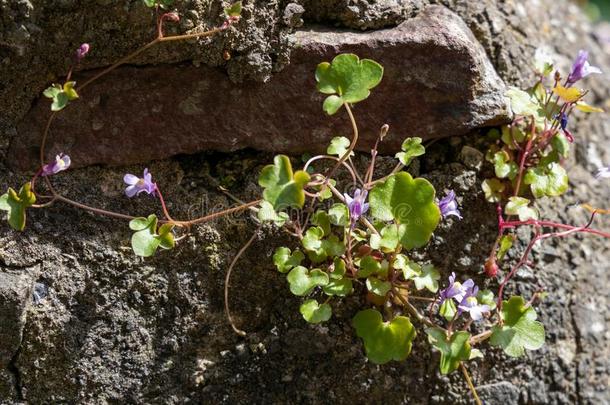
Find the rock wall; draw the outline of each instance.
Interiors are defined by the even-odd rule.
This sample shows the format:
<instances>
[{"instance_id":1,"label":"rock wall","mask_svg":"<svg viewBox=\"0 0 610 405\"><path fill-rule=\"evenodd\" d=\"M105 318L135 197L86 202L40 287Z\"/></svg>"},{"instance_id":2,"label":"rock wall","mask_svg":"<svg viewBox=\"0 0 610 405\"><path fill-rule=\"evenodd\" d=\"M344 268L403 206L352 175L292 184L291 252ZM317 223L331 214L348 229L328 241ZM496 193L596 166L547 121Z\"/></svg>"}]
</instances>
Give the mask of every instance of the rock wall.
<instances>
[{"instance_id":1,"label":"rock wall","mask_svg":"<svg viewBox=\"0 0 610 405\"><path fill-rule=\"evenodd\" d=\"M298 313L299 300L290 295L283 277L268 262L275 247L286 242L285 235L264 229L235 271L230 303L237 321L250 334L240 339L228 326L223 313L222 294L224 272L230 260L254 229L247 215L232 216L198 228L178 249L147 260L135 258L129 249L129 231L123 222L91 215L58 204L50 209L31 212L28 231L19 234L0 226L0 403L71 403L266 403L470 403L466 387L459 375L441 377L437 371L438 355L428 351L424 336L418 336L408 362L376 366L366 362L349 322L360 303L355 297L333 308L335 317L323 326L308 326ZM527 2L474 1L306 1L302 3L248 1L244 20L237 29L220 38L156 50L115 73L119 88L131 79L138 80L130 90L142 95L170 80L193 77L199 69L232 79L238 91L274 85L274 71L298 69L303 62L294 46L304 32L335 38L348 29L367 30L367 38L426 18L426 5L440 2L463 20L499 76L509 85L531 80L529 59L538 44L547 44L566 65L580 47L591 50L595 63L610 72L610 62L591 35L591 27L574 5L543 0ZM607 286L610 254L606 241L580 237L543 244L535 250L536 270L522 270L511 289L527 295L540 285L551 293L539 311L547 330L547 346L516 361L491 348L483 350L487 360L474 362L471 370L482 395L488 404L596 404L608 402ZM15 170L35 146L37 94L67 68L66 52L86 40L96 48L78 75L87 76L150 38L151 17L138 1L0 1L0 111L0 187L15 186L28 178ZM452 271L480 278L481 265L495 234L493 207L483 201L479 185L490 169L480 164L483 145L475 129L471 136L436 142L411 170L430 179L437 189L456 189L466 220L445 223L421 258L431 259L446 275ZM232 203L216 186L222 184L244 201L258 196L257 173L272 157L272 153L247 151L232 154L202 153L147 163L169 200L170 208L180 218L209 212ZM596 165L610 162L610 126L604 117L577 124L577 153L569 168L573 189L564 200L542 203L547 213L577 224L585 220L583 212L563 208L583 200L599 206L608 202L610 184L595 182L589 174ZM158 208L151 199L126 200L122 195L122 174L141 171L142 165L118 168L86 167L58 177L56 186L78 201L131 213L152 213ZM219 24L220 1L180 1L182 20L176 32ZM106 140L85 164L98 163L98 151L115 165L135 161L110 158L122 146ZM596 104L608 103L609 91L603 76L589 81ZM369 116L367 100L355 113L375 127L386 121L382 109ZM304 119L321 125L320 100L313 99ZM313 149L323 140L306 125L295 135L306 136ZM148 143L161 142L166 135L142 128ZM66 137L78 145L79 135L64 127ZM444 67L439 62L418 74L429 74ZM138 109L141 99L135 98L124 110ZM84 104L108 101L85 96ZM228 62L221 58L227 48L234 54ZM201 143L187 150L193 152L209 145ZM447 67L457 61L447 57ZM384 51L376 58L383 63Z\"/></svg>"}]
</instances>

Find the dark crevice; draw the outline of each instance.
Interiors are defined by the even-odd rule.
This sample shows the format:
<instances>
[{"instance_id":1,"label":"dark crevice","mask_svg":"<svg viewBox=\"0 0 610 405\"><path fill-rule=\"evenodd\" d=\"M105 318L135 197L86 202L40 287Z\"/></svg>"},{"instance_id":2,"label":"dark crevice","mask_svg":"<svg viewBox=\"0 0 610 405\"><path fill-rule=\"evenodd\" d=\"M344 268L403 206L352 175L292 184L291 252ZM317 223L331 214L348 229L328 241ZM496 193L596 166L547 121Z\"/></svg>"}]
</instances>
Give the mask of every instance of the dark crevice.
<instances>
[{"instance_id":1,"label":"dark crevice","mask_svg":"<svg viewBox=\"0 0 610 405\"><path fill-rule=\"evenodd\" d=\"M19 347L11 359L6 369L12 374L14 379L15 391L17 395L17 401L23 401L25 400L23 392L21 373L17 365L17 361L21 353L21 345Z\"/></svg>"},{"instance_id":2,"label":"dark crevice","mask_svg":"<svg viewBox=\"0 0 610 405\"><path fill-rule=\"evenodd\" d=\"M579 366L581 355L583 352L582 338L580 330L576 322L576 317L574 313L574 301L572 297L569 307L570 316L572 327L574 331L575 341L576 345L575 368L575 390L576 394L577 404L584 404L583 400L581 396L580 377L580 368Z\"/></svg>"}]
</instances>

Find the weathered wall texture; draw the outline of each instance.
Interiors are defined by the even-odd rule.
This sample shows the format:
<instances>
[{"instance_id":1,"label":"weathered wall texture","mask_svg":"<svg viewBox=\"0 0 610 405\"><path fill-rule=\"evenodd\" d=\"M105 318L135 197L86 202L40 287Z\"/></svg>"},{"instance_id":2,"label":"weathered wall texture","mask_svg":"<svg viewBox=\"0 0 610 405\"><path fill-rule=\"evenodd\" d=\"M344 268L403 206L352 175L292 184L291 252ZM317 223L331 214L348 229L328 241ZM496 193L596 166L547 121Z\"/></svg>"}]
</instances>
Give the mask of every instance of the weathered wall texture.
<instances>
[{"instance_id":1,"label":"weathered wall texture","mask_svg":"<svg viewBox=\"0 0 610 405\"><path fill-rule=\"evenodd\" d=\"M268 260L274 249L285 241L285 235L266 229L238 265L234 277L231 304L239 324L250 333L245 339L235 335L224 320L222 290L226 265L254 229L247 215L223 219L199 228L178 249L147 260L136 259L129 249L129 230L124 222L89 215L59 204L47 210L31 212L29 230L19 234L0 224L0 403L187 403L385 403L436 404L470 403L460 376L441 377L437 372L438 355L428 351L424 336L419 335L408 362L376 366L366 362L349 322L360 303L356 297L334 307L335 318L323 326L309 327L298 313L299 300L289 293L283 276L276 273ZM316 32L310 38L350 41L357 34L337 34L345 29L369 29L363 38L373 38L383 29L397 30L400 23L415 24L425 18L428 3L442 3L463 20L501 78L509 85L530 80L529 59L538 44L547 44L566 65L580 47L591 50L595 64L610 72L610 62L592 36L591 27L575 6L556 1L446 1L388 0L374 2L347 0L293 2L261 0L247 3L245 18L236 29L219 38L157 49L103 80L99 88L108 98L84 95L84 110L73 108L90 146L96 109L121 97L127 116L138 118L138 108L155 100L145 97L147 89L156 90L169 81L184 85L183 97L170 100L163 109L197 94L207 99L205 88L187 89L200 70L223 82L227 71L236 91L275 86L273 72L319 62L299 59L300 49L293 50L294 65L289 65L291 47L308 32ZM607 404L608 357L607 294L610 254L607 241L581 237L543 244L535 250L536 270L523 269L511 288L527 295L540 285L551 293L539 310L547 329L547 346L514 361L495 349L484 349L486 360L473 362L472 371L488 404ZM150 39L152 20L139 1L0 1L0 189L18 185L28 178L11 170L36 150L37 94L67 68L66 52L86 40L96 49L86 61L82 78ZM494 209L483 201L479 185L490 169L479 165L483 155L470 147L485 148L476 135L436 142L412 170L428 177L438 189L455 188L463 207L465 221L444 223L423 257L431 260L447 275L452 271L479 278L482 263L495 235ZM249 151L227 154L202 153L148 163L178 218L201 214L231 203L215 186L220 181L242 200L258 198L257 172L273 155ZM597 205L607 204L610 184L595 182L589 173L601 162L610 163L610 124L604 117L572 125L577 128L576 155L569 168L573 189L564 200L544 203L543 209L568 222L585 222L582 211L563 208L582 200ZM156 211L153 199L126 200L122 195L121 177L125 171L139 172L142 165L116 169L92 166L58 176L57 187L79 201L135 214ZM102 156L113 164L135 160L112 160L112 154L131 149L137 132L106 139L87 155L79 144L79 134L64 126L61 134L89 165ZM220 1L179 1L182 20L176 32L219 24ZM173 117L162 115L139 121L143 141L163 143L167 133L155 132ZM610 103L606 75L588 81L595 104ZM321 124L320 99L312 99L305 118L288 113L284 119ZM369 100L359 105L355 113L375 127L389 118L380 110L368 113ZM315 147L323 137L306 124L295 135ZM454 57L417 72L431 75L448 67L461 74ZM486 66L477 50L472 49L456 60ZM253 132L243 139L262 149L262 135ZM221 124L246 134L249 128L214 117ZM167 155L209 146L202 143L167 151ZM102 125L110 125L117 115L98 117ZM130 99L120 92L127 89L143 98ZM447 84L438 74L429 87ZM330 57L335 45L316 51ZM221 58L225 48L234 54L229 62ZM381 97L397 100L387 87ZM374 56L384 64L383 47ZM183 116L173 125L189 126ZM272 112L279 115L285 106L280 103ZM403 94L405 104L418 95ZM387 44L389 61L397 58ZM52 133L60 147L60 132ZM305 24L295 36L302 16ZM475 107L482 98L470 98ZM397 133L399 139L414 133Z\"/></svg>"}]
</instances>

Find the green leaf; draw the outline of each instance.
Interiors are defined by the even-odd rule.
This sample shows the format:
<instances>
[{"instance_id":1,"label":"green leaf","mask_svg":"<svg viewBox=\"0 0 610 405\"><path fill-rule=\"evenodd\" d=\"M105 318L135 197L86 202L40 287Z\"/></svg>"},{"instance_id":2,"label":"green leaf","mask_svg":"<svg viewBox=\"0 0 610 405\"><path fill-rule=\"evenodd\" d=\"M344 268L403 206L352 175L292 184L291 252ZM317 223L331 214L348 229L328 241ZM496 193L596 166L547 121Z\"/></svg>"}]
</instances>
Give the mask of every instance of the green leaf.
<instances>
[{"instance_id":1,"label":"green leaf","mask_svg":"<svg viewBox=\"0 0 610 405\"><path fill-rule=\"evenodd\" d=\"M327 149L327 155L335 155L339 157L343 157L349 149L351 142L348 138L344 137L334 137L331 142ZM354 156L354 152L350 152L350 156Z\"/></svg>"},{"instance_id":2,"label":"green leaf","mask_svg":"<svg viewBox=\"0 0 610 405\"><path fill-rule=\"evenodd\" d=\"M346 296L350 294L353 289L353 284L351 280L347 278L338 279L332 279L332 274L331 279L327 285L323 286L323 290L325 294L332 296Z\"/></svg>"},{"instance_id":3,"label":"green leaf","mask_svg":"<svg viewBox=\"0 0 610 405\"><path fill-rule=\"evenodd\" d=\"M332 314L332 309L330 305L324 302L321 306L315 299L311 299L304 302L300 307L300 312L305 320L310 323L315 323L313 324L324 322L329 320Z\"/></svg>"},{"instance_id":4,"label":"green leaf","mask_svg":"<svg viewBox=\"0 0 610 405\"><path fill-rule=\"evenodd\" d=\"M502 150L494 154L494 165L495 173L498 178L509 178L510 180L514 179L518 175L519 167L516 162L512 161L510 157L506 151Z\"/></svg>"},{"instance_id":5,"label":"green leaf","mask_svg":"<svg viewBox=\"0 0 610 405\"><path fill-rule=\"evenodd\" d=\"M8 215L8 222L11 227L12 228L18 231L22 231L25 229L26 221L26 209L36 203L36 196L31 190L31 183L29 182L21 187L18 194L14 189L10 188L8 190L4 195L0 196L0 210L7 211Z\"/></svg>"},{"instance_id":6,"label":"green leaf","mask_svg":"<svg viewBox=\"0 0 610 405\"><path fill-rule=\"evenodd\" d=\"M382 228L379 235L373 233L370 238L370 244L373 249L379 249L385 252L391 252L396 251L401 241L405 236L407 229L406 225L402 224L389 224Z\"/></svg>"},{"instance_id":7,"label":"green leaf","mask_svg":"<svg viewBox=\"0 0 610 405\"><path fill-rule=\"evenodd\" d=\"M321 248L325 252L327 256L332 257L336 257L341 256L345 253L346 249L344 243L335 235L331 235L326 239L322 240Z\"/></svg>"},{"instance_id":8,"label":"green leaf","mask_svg":"<svg viewBox=\"0 0 610 405\"><path fill-rule=\"evenodd\" d=\"M477 299L480 304L489 306L490 311L493 311L496 307L496 303L493 292L489 290L480 290L477 294Z\"/></svg>"},{"instance_id":9,"label":"green leaf","mask_svg":"<svg viewBox=\"0 0 610 405\"><path fill-rule=\"evenodd\" d=\"M497 202L501 201L502 194L505 190L505 185L501 180L495 179L487 179L483 181L482 185L482 189L485 195L485 199L489 202Z\"/></svg>"},{"instance_id":10,"label":"green leaf","mask_svg":"<svg viewBox=\"0 0 610 405\"><path fill-rule=\"evenodd\" d=\"M440 370L442 374L447 374L453 372L458 368L461 361L466 361L470 359L471 347L469 342L470 336L469 332L461 331L453 333L449 339L447 337L446 332L439 328L430 328L426 330L430 343L438 349L441 353L440 366Z\"/></svg>"},{"instance_id":11,"label":"green leaf","mask_svg":"<svg viewBox=\"0 0 610 405\"><path fill-rule=\"evenodd\" d=\"M371 362L378 364L383 364L393 360L396 361L401 361L407 358L410 353L413 341L416 335L415 329L408 318L403 316L397 316L390 322L384 322L381 315L377 310L371 309L367 309L357 313L353 320L353 325L356 330L356 335L363 339L366 355Z\"/></svg>"},{"instance_id":12,"label":"green leaf","mask_svg":"<svg viewBox=\"0 0 610 405\"><path fill-rule=\"evenodd\" d=\"M147 218L136 218L130 222L129 226L132 230L136 230L136 228L140 228L133 234L131 239L132 249L136 255L144 257L150 257L155 253L161 242L159 238L156 237L156 230L158 221L156 215L152 214ZM144 221L146 221L146 225L142 228Z\"/></svg>"},{"instance_id":13,"label":"green leaf","mask_svg":"<svg viewBox=\"0 0 610 405\"><path fill-rule=\"evenodd\" d=\"M59 111L66 107L69 103L69 99L67 94L63 92L59 92L53 99L53 102L51 106L51 110L54 111Z\"/></svg>"},{"instance_id":14,"label":"green leaf","mask_svg":"<svg viewBox=\"0 0 610 405\"><path fill-rule=\"evenodd\" d=\"M303 238L302 243L304 248L308 250L315 251L321 248L322 244L321 240L324 235L324 230L319 227L310 227L306 232Z\"/></svg>"},{"instance_id":15,"label":"green leaf","mask_svg":"<svg viewBox=\"0 0 610 405\"><path fill-rule=\"evenodd\" d=\"M414 158L425 154L425 148L422 144L422 139L418 137L414 137L412 138L406 138L403 143L401 147L402 152L397 153L395 156L404 166L408 166Z\"/></svg>"},{"instance_id":16,"label":"green leaf","mask_svg":"<svg viewBox=\"0 0 610 405\"><path fill-rule=\"evenodd\" d=\"M325 112L329 115L333 115L342 107L343 103L343 99L341 97L334 95L332 95L327 97L323 103L323 111Z\"/></svg>"},{"instance_id":17,"label":"green leaf","mask_svg":"<svg viewBox=\"0 0 610 405\"><path fill-rule=\"evenodd\" d=\"M525 350L536 350L543 346L545 338L545 332L544 327L541 322L536 321L537 315L535 310L530 306L526 306L525 300L520 296L513 296L507 301L503 301L501 317L504 322L502 327L497 325L492 328L492 334L490 340L490 345L502 347L505 353L512 357L519 357L525 354Z\"/></svg>"},{"instance_id":18,"label":"green leaf","mask_svg":"<svg viewBox=\"0 0 610 405\"><path fill-rule=\"evenodd\" d=\"M331 222L329 216L325 211L319 210L312 216L311 223L323 229L324 235L325 236L329 235L331 231Z\"/></svg>"},{"instance_id":19,"label":"green leaf","mask_svg":"<svg viewBox=\"0 0 610 405\"><path fill-rule=\"evenodd\" d=\"M559 163L551 163L542 167L532 168L528 169L524 178L524 183L530 185L532 193L536 198L540 198L544 196L558 196L564 193L568 188L568 177L564 168Z\"/></svg>"},{"instance_id":20,"label":"green leaf","mask_svg":"<svg viewBox=\"0 0 610 405\"><path fill-rule=\"evenodd\" d=\"M280 227L284 225L289 218L287 213L283 212L276 212L273 206L270 202L266 201L262 201L258 211L257 216L258 220L262 223L267 222L273 222L276 226Z\"/></svg>"},{"instance_id":21,"label":"green leaf","mask_svg":"<svg viewBox=\"0 0 610 405\"><path fill-rule=\"evenodd\" d=\"M506 145L509 149L517 149L518 145L522 143L525 139L526 135L522 128L518 126L502 126L502 134L501 139Z\"/></svg>"},{"instance_id":22,"label":"green leaf","mask_svg":"<svg viewBox=\"0 0 610 405\"><path fill-rule=\"evenodd\" d=\"M401 172L389 177L385 182L377 184L371 191L369 201L372 215L382 221L395 221L406 226L401 242L404 248L410 249L424 246L428 242L440 219L440 211L435 201L435 189L427 180L419 178L414 180L409 173Z\"/></svg>"},{"instance_id":23,"label":"green leaf","mask_svg":"<svg viewBox=\"0 0 610 405\"><path fill-rule=\"evenodd\" d=\"M382 78L383 74L383 67L374 61L367 59L360 60L355 54L340 54L334 58L331 63L325 62L318 65L315 75L317 83L318 90L324 94L330 95L324 102L323 110L330 115L335 114L344 103L356 103L365 99L369 96L370 90L378 85Z\"/></svg>"},{"instance_id":24,"label":"green leaf","mask_svg":"<svg viewBox=\"0 0 610 405\"><path fill-rule=\"evenodd\" d=\"M59 85L53 85L44 90L43 95L48 98L53 99L62 91L61 85L60 87L56 87Z\"/></svg>"},{"instance_id":25,"label":"green leaf","mask_svg":"<svg viewBox=\"0 0 610 405\"><path fill-rule=\"evenodd\" d=\"M500 246L496 255L497 260L503 260L504 257L508 251L513 245L515 238L513 235L504 235L500 240Z\"/></svg>"},{"instance_id":26,"label":"green leaf","mask_svg":"<svg viewBox=\"0 0 610 405\"><path fill-rule=\"evenodd\" d=\"M394 261L393 265L395 269L402 270L404 279L406 280L413 279L422 275L422 267L417 263L408 259L405 255L401 254L397 254Z\"/></svg>"},{"instance_id":27,"label":"green leaf","mask_svg":"<svg viewBox=\"0 0 610 405\"><path fill-rule=\"evenodd\" d=\"M242 1L238 1L234 3L229 7L225 8L225 15L228 17L237 17L241 15L242 9Z\"/></svg>"},{"instance_id":28,"label":"green leaf","mask_svg":"<svg viewBox=\"0 0 610 405\"><path fill-rule=\"evenodd\" d=\"M540 108L534 97L533 97L528 93L515 87L510 87L506 94L510 98L511 102L511 108L514 114L519 115L526 116L530 116L532 115L537 116Z\"/></svg>"},{"instance_id":29,"label":"green leaf","mask_svg":"<svg viewBox=\"0 0 610 405\"><path fill-rule=\"evenodd\" d=\"M332 266L329 267L330 272L329 275L331 279L342 279L346 272L346 267L345 263L342 258L336 257L335 256Z\"/></svg>"},{"instance_id":30,"label":"green leaf","mask_svg":"<svg viewBox=\"0 0 610 405\"><path fill-rule=\"evenodd\" d=\"M551 145L554 151L560 156L567 158L569 154L570 146L569 142L564 134L560 132L555 135L551 140Z\"/></svg>"},{"instance_id":31,"label":"green leaf","mask_svg":"<svg viewBox=\"0 0 610 405\"><path fill-rule=\"evenodd\" d=\"M329 282L329 278L328 274L319 269L314 269L310 271L306 268L302 266L297 266L288 273L287 280L290 285L290 290L294 295L301 296L309 294L315 287L327 285Z\"/></svg>"},{"instance_id":32,"label":"green leaf","mask_svg":"<svg viewBox=\"0 0 610 405\"><path fill-rule=\"evenodd\" d=\"M291 253L290 249L286 247L278 247L273 256L273 261L277 268L280 273L286 273L296 266L299 266L302 261L305 258L303 253L297 249L294 253Z\"/></svg>"},{"instance_id":33,"label":"green leaf","mask_svg":"<svg viewBox=\"0 0 610 405\"><path fill-rule=\"evenodd\" d=\"M74 87L77 83L74 81L67 81L63 86L63 91L66 95L69 101L75 100L79 97Z\"/></svg>"},{"instance_id":34,"label":"green leaf","mask_svg":"<svg viewBox=\"0 0 610 405\"><path fill-rule=\"evenodd\" d=\"M303 187L309 182L310 178L309 174L303 171L298 171L293 174L292 166L288 157L284 155L275 156L273 165L268 165L263 168L259 177L259 185L264 188L263 196L265 200L272 204L276 211L280 211L289 208L302 208L305 198Z\"/></svg>"},{"instance_id":35,"label":"green leaf","mask_svg":"<svg viewBox=\"0 0 610 405\"><path fill-rule=\"evenodd\" d=\"M173 249L175 246L175 240L172 231L175 225L173 224L167 223L158 228L158 232L157 239L160 241L159 246L164 249Z\"/></svg>"},{"instance_id":36,"label":"green leaf","mask_svg":"<svg viewBox=\"0 0 610 405\"><path fill-rule=\"evenodd\" d=\"M421 275L414 277L413 279L417 290L421 290L425 288L431 292L436 292L438 289L438 280L440 279L440 275L433 265L427 264L421 267L422 271Z\"/></svg>"},{"instance_id":37,"label":"green leaf","mask_svg":"<svg viewBox=\"0 0 610 405\"><path fill-rule=\"evenodd\" d=\"M375 277L367 277L366 284L368 291L379 296L384 296L390 291L392 287L391 283L387 281L381 280Z\"/></svg>"},{"instance_id":38,"label":"green leaf","mask_svg":"<svg viewBox=\"0 0 610 405\"><path fill-rule=\"evenodd\" d=\"M365 256L361 258L358 271L357 272L357 278L367 278L372 275L382 273L382 268L381 263L375 259L371 256Z\"/></svg>"},{"instance_id":39,"label":"green leaf","mask_svg":"<svg viewBox=\"0 0 610 405\"><path fill-rule=\"evenodd\" d=\"M529 206L530 200L526 198L513 196L509 198L509 202L505 205L505 213L508 215L517 215L520 221L526 221L530 219L538 219L538 215L537 211L533 208Z\"/></svg>"},{"instance_id":40,"label":"green leaf","mask_svg":"<svg viewBox=\"0 0 610 405\"><path fill-rule=\"evenodd\" d=\"M445 299L439 308L439 312L441 316L442 316L449 322L453 320L457 311L457 309L453 299Z\"/></svg>"},{"instance_id":41,"label":"green leaf","mask_svg":"<svg viewBox=\"0 0 610 405\"><path fill-rule=\"evenodd\" d=\"M346 227L350 224L349 213L349 209L345 204L341 203L335 203L329 210L329 219L333 225Z\"/></svg>"}]
</instances>

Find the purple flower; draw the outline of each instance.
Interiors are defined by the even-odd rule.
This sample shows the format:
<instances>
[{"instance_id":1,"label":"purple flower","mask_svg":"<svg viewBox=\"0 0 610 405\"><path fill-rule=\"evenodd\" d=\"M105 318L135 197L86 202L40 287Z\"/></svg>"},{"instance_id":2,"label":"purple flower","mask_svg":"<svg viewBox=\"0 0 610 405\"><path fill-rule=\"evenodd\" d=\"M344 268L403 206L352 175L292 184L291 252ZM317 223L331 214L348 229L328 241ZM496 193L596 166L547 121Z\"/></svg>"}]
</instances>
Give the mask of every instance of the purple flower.
<instances>
[{"instance_id":1,"label":"purple flower","mask_svg":"<svg viewBox=\"0 0 610 405\"><path fill-rule=\"evenodd\" d=\"M82 60L90 50L90 45L86 43L83 43L76 51L76 57L78 61Z\"/></svg>"},{"instance_id":2,"label":"purple flower","mask_svg":"<svg viewBox=\"0 0 610 405\"><path fill-rule=\"evenodd\" d=\"M563 112L559 115L556 115L555 118L559 120L560 126L565 135L569 142L573 143L574 139L574 138L572 134L567 128L569 121L568 115Z\"/></svg>"},{"instance_id":3,"label":"purple flower","mask_svg":"<svg viewBox=\"0 0 610 405\"><path fill-rule=\"evenodd\" d=\"M145 192L148 194L153 194L156 190L156 184L152 182L152 177L147 168L143 171L143 176L144 177L140 178L132 174L126 174L124 177L124 181L128 186L125 190L125 194L130 198L143 192Z\"/></svg>"},{"instance_id":4,"label":"purple flower","mask_svg":"<svg viewBox=\"0 0 610 405\"><path fill-rule=\"evenodd\" d=\"M458 217L459 219L463 219L459 210L458 209L458 205L456 200L456 196L453 190L450 190L445 197L441 199L438 203L441 213L442 217L445 218L451 215Z\"/></svg>"},{"instance_id":5,"label":"purple flower","mask_svg":"<svg viewBox=\"0 0 610 405\"><path fill-rule=\"evenodd\" d=\"M71 163L71 160L69 156L62 153L57 155L54 162L44 165L41 172L40 176L47 176L56 174L61 171L68 169Z\"/></svg>"},{"instance_id":6,"label":"purple flower","mask_svg":"<svg viewBox=\"0 0 610 405\"><path fill-rule=\"evenodd\" d=\"M490 307L484 304L480 305L476 297L476 292L479 292L477 287L472 295L465 298L458 306L458 312L468 312L473 320L477 321L483 318L483 313L490 313Z\"/></svg>"},{"instance_id":7,"label":"purple flower","mask_svg":"<svg viewBox=\"0 0 610 405\"><path fill-rule=\"evenodd\" d=\"M606 167L599 168L596 172L595 177L597 179L606 178L610 178L610 166Z\"/></svg>"},{"instance_id":8,"label":"purple flower","mask_svg":"<svg viewBox=\"0 0 610 405\"><path fill-rule=\"evenodd\" d=\"M344 195L345 201L348 207L352 224L354 224L361 216L367 212L369 208L369 204L365 202L368 194L367 190L356 189L353 198L345 192Z\"/></svg>"},{"instance_id":9,"label":"purple flower","mask_svg":"<svg viewBox=\"0 0 610 405\"><path fill-rule=\"evenodd\" d=\"M591 74L600 74L603 72L597 67L593 66L592 67L588 61L588 52L584 50L580 50L577 57L572 66L572 69L568 77L568 84L573 84L585 77Z\"/></svg>"},{"instance_id":10,"label":"purple flower","mask_svg":"<svg viewBox=\"0 0 610 405\"><path fill-rule=\"evenodd\" d=\"M441 304L448 299L454 299L458 304L464 300L468 296L472 295L472 291L476 289L478 292L478 289L475 285L473 280L471 279L466 280L463 284L454 280L456 277L453 271L449 279L449 283L448 287L440 292Z\"/></svg>"}]
</instances>

